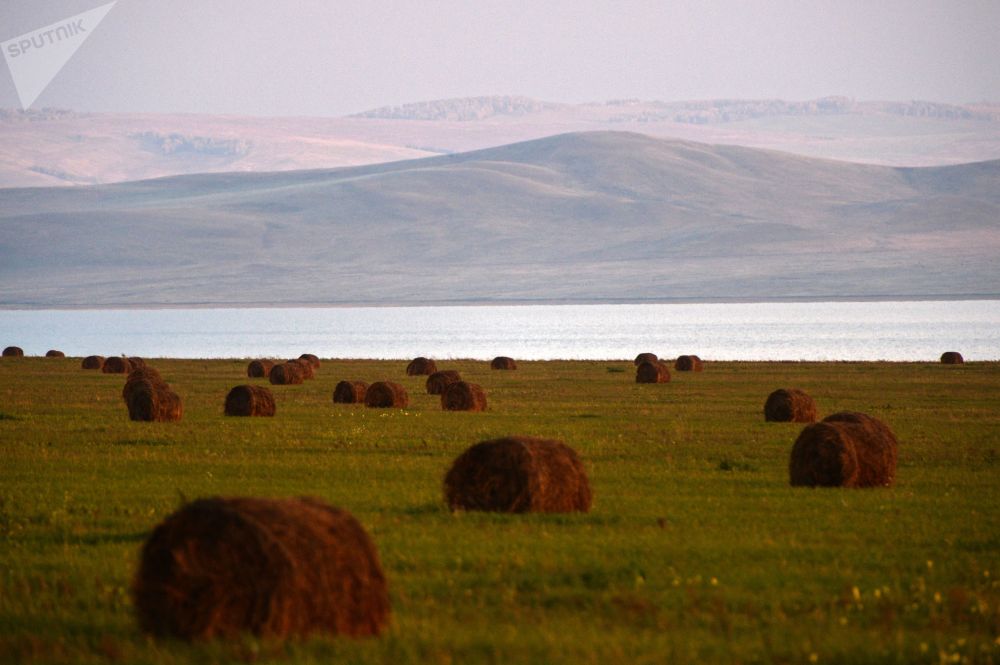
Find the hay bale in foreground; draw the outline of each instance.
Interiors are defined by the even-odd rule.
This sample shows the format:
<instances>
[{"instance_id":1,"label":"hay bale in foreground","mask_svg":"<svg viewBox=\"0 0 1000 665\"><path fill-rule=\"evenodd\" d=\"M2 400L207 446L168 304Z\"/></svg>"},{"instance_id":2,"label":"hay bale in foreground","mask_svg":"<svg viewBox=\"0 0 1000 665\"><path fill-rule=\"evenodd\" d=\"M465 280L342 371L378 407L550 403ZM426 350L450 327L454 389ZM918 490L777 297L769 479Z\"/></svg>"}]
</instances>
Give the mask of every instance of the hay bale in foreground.
<instances>
[{"instance_id":1,"label":"hay bale in foreground","mask_svg":"<svg viewBox=\"0 0 1000 665\"><path fill-rule=\"evenodd\" d=\"M494 370L516 370L517 368L516 362L512 358L504 356L498 356L491 361L490 367Z\"/></svg>"},{"instance_id":2,"label":"hay bale in foreground","mask_svg":"<svg viewBox=\"0 0 1000 665\"><path fill-rule=\"evenodd\" d=\"M441 394L441 404L443 410L460 411L482 411L486 409L487 403L485 393L480 385L463 381L458 381L447 386Z\"/></svg>"},{"instance_id":3,"label":"hay bale in foreground","mask_svg":"<svg viewBox=\"0 0 1000 665\"><path fill-rule=\"evenodd\" d=\"M643 362L637 367L636 374L636 383L665 383L670 381L670 373L667 364L661 361L654 362Z\"/></svg>"},{"instance_id":4,"label":"hay bale in foreground","mask_svg":"<svg viewBox=\"0 0 1000 665\"><path fill-rule=\"evenodd\" d=\"M575 451L560 441L526 437L508 437L478 443L465 451L456 459L444 479L445 500L451 510L459 509L517 513L530 512L589 512L592 500L588 478L582 463Z\"/></svg>"},{"instance_id":5,"label":"hay bale in foreground","mask_svg":"<svg viewBox=\"0 0 1000 665\"><path fill-rule=\"evenodd\" d=\"M366 382L360 381L348 381L344 380L337 384L333 393L333 402L343 404L356 404L365 402L366 394L369 386Z\"/></svg>"},{"instance_id":6,"label":"hay bale in foreground","mask_svg":"<svg viewBox=\"0 0 1000 665\"><path fill-rule=\"evenodd\" d=\"M46 352L45 357L52 358L65 358L65 353L58 350L53 349Z\"/></svg>"},{"instance_id":7,"label":"hay bale in foreground","mask_svg":"<svg viewBox=\"0 0 1000 665\"><path fill-rule=\"evenodd\" d=\"M440 370L429 375L425 383L426 390L428 394L441 395L447 386L462 380L458 371L454 370Z\"/></svg>"},{"instance_id":8,"label":"hay bale in foreground","mask_svg":"<svg viewBox=\"0 0 1000 665\"><path fill-rule=\"evenodd\" d=\"M101 356L92 355L84 358L81 365L82 369L87 370L98 370L102 369L105 359L105 358Z\"/></svg>"},{"instance_id":9,"label":"hay bale in foreground","mask_svg":"<svg viewBox=\"0 0 1000 665\"><path fill-rule=\"evenodd\" d=\"M278 639L322 633L359 637L378 635L389 623L390 607L387 585L376 548L365 530L350 513L314 498L275 499L215 497L190 502L159 524L142 547L140 563L130 590L140 629L156 636L195 640L237 637L245 633Z\"/></svg>"},{"instance_id":10,"label":"hay bale in foreground","mask_svg":"<svg viewBox=\"0 0 1000 665\"><path fill-rule=\"evenodd\" d=\"M943 364L964 364L964 359L962 355L958 352L954 351L949 351L942 354L939 361Z\"/></svg>"},{"instance_id":11,"label":"hay bale in foreground","mask_svg":"<svg viewBox=\"0 0 1000 665\"><path fill-rule=\"evenodd\" d=\"M841 411L803 429L793 446L789 466L790 482L791 486L867 487L890 486L894 483L897 459L897 441L890 428L880 421L866 414Z\"/></svg>"},{"instance_id":12,"label":"hay bale in foreground","mask_svg":"<svg viewBox=\"0 0 1000 665\"><path fill-rule=\"evenodd\" d=\"M304 375L301 363L281 363L273 366L268 375L269 380L272 385L296 385L304 383Z\"/></svg>"},{"instance_id":13,"label":"hay bale in foreground","mask_svg":"<svg viewBox=\"0 0 1000 665\"><path fill-rule=\"evenodd\" d=\"M659 361L658 357L656 354L648 352L637 354L634 360L634 365L638 367L640 365L645 362L650 362L654 363Z\"/></svg>"},{"instance_id":14,"label":"hay bale in foreground","mask_svg":"<svg viewBox=\"0 0 1000 665\"><path fill-rule=\"evenodd\" d=\"M365 396L365 406L372 408L405 408L409 405L408 395L403 387L399 384L392 382L377 382L370 385L367 390Z\"/></svg>"},{"instance_id":15,"label":"hay bale in foreground","mask_svg":"<svg viewBox=\"0 0 1000 665\"><path fill-rule=\"evenodd\" d=\"M273 361L264 359L256 359L247 364L247 376L250 378L268 378L271 370L275 364Z\"/></svg>"},{"instance_id":16,"label":"hay bale in foreground","mask_svg":"<svg viewBox=\"0 0 1000 665\"><path fill-rule=\"evenodd\" d=\"M424 357L416 357L407 365L406 372L407 376L430 375L438 370L434 361Z\"/></svg>"},{"instance_id":17,"label":"hay bale in foreground","mask_svg":"<svg viewBox=\"0 0 1000 665\"><path fill-rule=\"evenodd\" d=\"M274 416L276 410L274 397L270 390L263 386L249 385L239 385L230 390L225 400L224 411L225 416L253 416L270 417Z\"/></svg>"},{"instance_id":18,"label":"hay bale in foreground","mask_svg":"<svg viewBox=\"0 0 1000 665\"><path fill-rule=\"evenodd\" d=\"M112 356L104 360L101 369L102 373L119 374L117 373L128 374L131 370L131 366L127 357Z\"/></svg>"},{"instance_id":19,"label":"hay bale in foreground","mask_svg":"<svg viewBox=\"0 0 1000 665\"><path fill-rule=\"evenodd\" d=\"M19 347L15 346L9 346L4 348L2 352L2 357L23 357L24 355L23 349Z\"/></svg>"},{"instance_id":20,"label":"hay bale in foreground","mask_svg":"<svg viewBox=\"0 0 1000 665\"><path fill-rule=\"evenodd\" d=\"M815 422L817 415L817 409L814 400L804 391L797 389L779 389L772 392L767 399L764 406L765 421L772 422L795 422L808 423Z\"/></svg>"},{"instance_id":21,"label":"hay bale in foreground","mask_svg":"<svg viewBox=\"0 0 1000 665\"><path fill-rule=\"evenodd\" d=\"M136 387L143 381L147 381L153 384L165 388L169 388L159 373L155 368L148 366L145 366L131 370L128 375L122 392L123 399L128 406L131 394Z\"/></svg>"},{"instance_id":22,"label":"hay bale in foreground","mask_svg":"<svg viewBox=\"0 0 1000 665\"><path fill-rule=\"evenodd\" d=\"M128 390L127 406L130 419L134 421L157 422L172 422L181 420L183 413L182 403L180 397L164 383L159 383L146 379L142 379L134 382Z\"/></svg>"},{"instance_id":23,"label":"hay bale in foreground","mask_svg":"<svg viewBox=\"0 0 1000 665\"><path fill-rule=\"evenodd\" d=\"M299 360L306 362L314 369L318 369L320 366L320 359L315 354L304 353L299 356Z\"/></svg>"},{"instance_id":24,"label":"hay bale in foreground","mask_svg":"<svg viewBox=\"0 0 1000 665\"><path fill-rule=\"evenodd\" d=\"M144 359L140 357L128 357L129 366L131 371L138 368L145 368L147 365Z\"/></svg>"},{"instance_id":25,"label":"hay bale in foreground","mask_svg":"<svg viewBox=\"0 0 1000 665\"><path fill-rule=\"evenodd\" d=\"M678 371L686 371L701 372L703 369L703 364L701 359L696 355L680 355L675 362L675 369Z\"/></svg>"}]
</instances>

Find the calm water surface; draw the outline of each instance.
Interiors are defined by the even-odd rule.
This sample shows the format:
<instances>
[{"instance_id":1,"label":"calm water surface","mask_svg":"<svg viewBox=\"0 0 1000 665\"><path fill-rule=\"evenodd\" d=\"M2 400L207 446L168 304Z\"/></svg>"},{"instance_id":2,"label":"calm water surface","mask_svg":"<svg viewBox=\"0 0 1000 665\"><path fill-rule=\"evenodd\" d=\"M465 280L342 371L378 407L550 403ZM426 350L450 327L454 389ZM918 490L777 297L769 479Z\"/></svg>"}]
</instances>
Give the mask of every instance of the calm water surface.
<instances>
[{"instance_id":1,"label":"calm water surface","mask_svg":"<svg viewBox=\"0 0 1000 665\"><path fill-rule=\"evenodd\" d=\"M694 304L389 307L78 310L0 310L0 346L20 345L28 355L41 355L53 347L71 356L124 354L151 357L220 358L292 357L308 351L322 357L407 359L419 355L437 358L489 358L505 354L520 359L630 359L643 350L670 357L689 352L713 360L877 360L922 361L938 359L943 350L958 350L969 360L1000 360L1000 300L968 301Z\"/></svg>"}]
</instances>

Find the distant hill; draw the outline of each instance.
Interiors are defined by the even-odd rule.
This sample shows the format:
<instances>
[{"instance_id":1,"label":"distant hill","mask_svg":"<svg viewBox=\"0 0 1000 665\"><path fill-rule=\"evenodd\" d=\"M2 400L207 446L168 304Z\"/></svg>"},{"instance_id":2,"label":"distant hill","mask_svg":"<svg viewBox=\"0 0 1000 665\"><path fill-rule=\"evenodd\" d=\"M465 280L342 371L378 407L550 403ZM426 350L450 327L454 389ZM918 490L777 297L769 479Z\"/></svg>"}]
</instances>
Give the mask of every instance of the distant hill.
<instances>
[{"instance_id":1,"label":"distant hill","mask_svg":"<svg viewBox=\"0 0 1000 665\"><path fill-rule=\"evenodd\" d=\"M633 132L573 133L466 153L361 167L293 172L201 174L98 187L0 189L0 305L82 305L493 302L553 300L581 301L868 296L954 296L1000 292L1000 161L917 169L841 163L748 148L656 139Z\"/></svg>"}]
</instances>

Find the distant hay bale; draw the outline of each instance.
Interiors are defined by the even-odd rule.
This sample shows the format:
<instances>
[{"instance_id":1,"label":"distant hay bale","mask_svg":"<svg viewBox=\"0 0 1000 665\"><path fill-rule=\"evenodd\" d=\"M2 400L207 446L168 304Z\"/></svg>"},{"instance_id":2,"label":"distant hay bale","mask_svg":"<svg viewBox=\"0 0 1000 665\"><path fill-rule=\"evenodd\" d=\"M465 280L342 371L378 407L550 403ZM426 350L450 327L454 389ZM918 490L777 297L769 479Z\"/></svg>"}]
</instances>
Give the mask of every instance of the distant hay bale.
<instances>
[{"instance_id":1,"label":"distant hay bale","mask_svg":"<svg viewBox=\"0 0 1000 665\"><path fill-rule=\"evenodd\" d=\"M146 363L144 359L140 357L128 357L128 360L131 371L138 368L147 367Z\"/></svg>"},{"instance_id":2,"label":"distant hay bale","mask_svg":"<svg viewBox=\"0 0 1000 665\"><path fill-rule=\"evenodd\" d=\"M275 364L273 361L264 359L252 360L248 365L247 370L247 376L250 378L268 378L271 370Z\"/></svg>"},{"instance_id":3,"label":"distant hay bale","mask_svg":"<svg viewBox=\"0 0 1000 665\"><path fill-rule=\"evenodd\" d=\"M408 395L403 387L399 384L392 382L377 382L370 385L367 390L365 396L365 406L372 408L406 408L409 404Z\"/></svg>"},{"instance_id":4,"label":"distant hay bale","mask_svg":"<svg viewBox=\"0 0 1000 665\"><path fill-rule=\"evenodd\" d=\"M701 372L703 369L703 364L701 359L696 355L680 355L675 362L675 369L678 371L686 371Z\"/></svg>"},{"instance_id":5,"label":"distant hay bale","mask_svg":"<svg viewBox=\"0 0 1000 665\"><path fill-rule=\"evenodd\" d=\"M416 357L407 365L406 372L407 376L430 375L438 370L434 361L424 357Z\"/></svg>"},{"instance_id":6,"label":"distant hay bale","mask_svg":"<svg viewBox=\"0 0 1000 665\"><path fill-rule=\"evenodd\" d=\"M299 360L307 362L314 369L318 369L320 366L320 359L315 354L304 353L299 356Z\"/></svg>"},{"instance_id":7,"label":"distant hay bale","mask_svg":"<svg viewBox=\"0 0 1000 665\"><path fill-rule=\"evenodd\" d=\"M87 370L98 370L102 369L105 359L105 358L101 356L92 355L84 358L81 365L82 369Z\"/></svg>"},{"instance_id":8,"label":"distant hay bale","mask_svg":"<svg viewBox=\"0 0 1000 665\"><path fill-rule=\"evenodd\" d=\"M667 364L661 361L654 362L644 362L638 365L636 372L636 383L665 383L670 381L670 373Z\"/></svg>"},{"instance_id":9,"label":"distant hay bale","mask_svg":"<svg viewBox=\"0 0 1000 665\"><path fill-rule=\"evenodd\" d=\"M123 399L128 406L130 398L130 396L135 388L143 381L147 381L153 384L166 388L168 387L160 374L155 368L148 366L132 369L127 376L126 380L122 393Z\"/></svg>"},{"instance_id":10,"label":"distant hay bale","mask_svg":"<svg viewBox=\"0 0 1000 665\"><path fill-rule=\"evenodd\" d=\"M45 357L54 358L65 358L65 353L58 350L53 349L46 352Z\"/></svg>"},{"instance_id":11,"label":"distant hay bale","mask_svg":"<svg viewBox=\"0 0 1000 665\"><path fill-rule=\"evenodd\" d=\"M804 427L792 449L789 466L790 482L791 486L866 487L891 486L895 478L898 443L890 428L880 421L866 414L851 412L842 412L828 416L823 421Z\"/></svg>"},{"instance_id":12,"label":"distant hay bale","mask_svg":"<svg viewBox=\"0 0 1000 665\"><path fill-rule=\"evenodd\" d=\"M2 357L23 357L24 355L23 349L19 347L15 346L9 346L4 348L2 352Z\"/></svg>"},{"instance_id":13,"label":"distant hay bale","mask_svg":"<svg viewBox=\"0 0 1000 665\"><path fill-rule=\"evenodd\" d=\"M426 390L428 394L441 395L447 386L462 380L459 372L452 370L440 370L429 375L425 383Z\"/></svg>"},{"instance_id":14,"label":"distant hay bale","mask_svg":"<svg viewBox=\"0 0 1000 665\"><path fill-rule=\"evenodd\" d=\"M491 361L490 367L494 370L516 370L517 368L516 362L512 358L504 356L498 356Z\"/></svg>"},{"instance_id":15,"label":"distant hay bale","mask_svg":"<svg viewBox=\"0 0 1000 665\"><path fill-rule=\"evenodd\" d=\"M482 411L486 409L487 402L485 393L480 385L463 381L459 381L448 385L441 394L441 402L443 410L458 411Z\"/></svg>"},{"instance_id":16,"label":"distant hay bale","mask_svg":"<svg viewBox=\"0 0 1000 665\"><path fill-rule=\"evenodd\" d=\"M765 421L772 422L789 422L810 423L815 421L817 417L817 411L815 402L807 393L798 389L779 389L772 392L768 397L764 406Z\"/></svg>"},{"instance_id":17,"label":"distant hay bale","mask_svg":"<svg viewBox=\"0 0 1000 665\"><path fill-rule=\"evenodd\" d=\"M357 404L365 402L366 394L369 386L366 382L358 381L348 381L344 380L337 384L333 393L333 402L343 404Z\"/></svg>"},{"instance_id":18,"label":"distant hay bale","mask_svg":"<svg viewBox=\"0 0 1000 665\"><path fill-rule=\"evenodd\" d=\"M301 363L281 363L273 366L270 371L268 376L269 380L272 385L295 385L302 384L305 379Z\"/></svg>"},{"instance_id":19,"label":"distant hay bale","mask_svg":"<svg viewBox=\"0 0 1000 665\"><path fill-rule=\"evenodd\" d=\"M444 479L445 500L451 510L472 510L519 513L530 512L589 512L592 500L588 478L582 463L575 451L562 442L528 437L508 437L478 443L463 452L454 462Z\"/></svg>"},{"instance_id":20,"label":"distant hay bale","mask_svg":"<svg viewBox=\"0 0 1000 665\"><path fill-rule=\"evenodd\" d=\"M654 363L659 361L657 354L648 352L637 354L634 360L634 364L638 366L645 362L650 362Z\"/></svg>"},{"instance_id":21,"label":"distant hay bale","mask_svg":"<svg viewBox=\"0 0 1000 665\"><path fill-rule=\"evenodd\" d=\"M293 364L299 367L304 380L311 380L315 378L315 374L313 366L307 360L291 359L286 362L286 364Z\"/></svg>"},{"instance_id":22,"label":"distant hay bale","mask_svg":"<svg viewBox=\"0 0 1000 665\"><path fill-rule=\"evenodd\" d=\"M133 421L156 422L172 422L181 420L183 413L182 403L180 397L164 383L159 383L145 378L132 383L128 390L127 405L129 417Z\"/></svg>"},{"instance_id":23,"label":"distant hay bale","mask_svg":"<svg viewBox=\"0 0 1000 665\"><path fill-rule=\"evenodd\" d=\"M942 354L940 358L940 362L944 364L964 364L964 359L960 352L953 351L949 351Z\"/></svg>"},{"instance_id":24,"label":"distant hay bale","mask_svg":"<svg viewBox=\"0 0 1000 665\"><path fill-rule=\"evenodd\" d=\"M127 357L114 356L105 359L101 369L102 373L117 374L117 373L128 374L131 370L131 366Z\"/></svg>"},{"instance_id":25,"label":"distant hay bale","mask_svg":"<svg viewBox=\"0 0 1000 665\"><path fill-rule=\"evenodd\" d=\"M142 547L140 563L131 586L131 595L140 629L152 635L186 640L235 639L247 633L273 639L300 638L317 632L354 637L376 636L387 627L391 612L386 580L374 543L352 514L314 498L278 499L214 497L188 503L159 524Z\"/></svg>"},{"instance_id":26,"label":"distant hay bale","mask_svg":"<svg viewBox=\"0 0 1000 665\"><path fill-rule=\"evenodd\" d=\"M249 385L239 385L230 390L225 400L224 411L225 416L253 416L270 417L275 415L275 399L270 390L263 386Z\"/></svg>"}]
</instances>

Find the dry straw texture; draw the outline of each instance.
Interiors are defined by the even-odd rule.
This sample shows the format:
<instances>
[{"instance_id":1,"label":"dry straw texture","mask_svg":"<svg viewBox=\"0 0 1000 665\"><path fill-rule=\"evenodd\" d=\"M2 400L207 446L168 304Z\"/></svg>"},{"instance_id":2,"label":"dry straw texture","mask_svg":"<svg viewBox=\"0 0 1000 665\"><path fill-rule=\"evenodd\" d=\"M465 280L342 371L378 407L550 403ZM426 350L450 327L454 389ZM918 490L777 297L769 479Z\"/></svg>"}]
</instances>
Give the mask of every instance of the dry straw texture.
<instances>
[{"instance_id":1,"label":"dry straw texture","mask_svg":"<svg viewBox=\"0 0 1000 665\"><path fill-rule=\"evenodd\" d=\"M147 366L143 366L130 371L122 391L122 395L128 410L129 418L134 421L157 422L171 422L180 420L183 414L181 399L162 378L157 369Z\"/></svg>"},{"instance_id":2,"label":"dry straw texture","mask_svg":"<svg viewBox=\"0 0 1000 665\"><path fill-rule=\"evenodd\" d=\"M46 352L45 356L51 358L65 358L65 353L58 350L53 349Z\"/></svg>"},{"instance_id":3,"label":"dry straw texture","mask_svg":"<svg viewBox=\"0 0 1000 665\"><path fill-rule=\"evenodd\" d=\"M817 415L817 410L815 402L807 393L798 389L777 389L769 395L764 406L765 421L776 422L795 422L808 423L815 422Z\"/></svg>"},{"instance_id":4,"label":"dry straw texture","mask_svg":"<svg viewBox=\"0 0 1000 665\"><path fill-rule=\"evenodd\" d=\"M9 346L4 348L2 354L3 357L23 357L24 355L23 351L20 347L14 346Z\"/></svg>"},{"instance_id":5,"label":"dry straw texture","mask_svg":"<svg viewBox=\"0 0 1000 665\"><path fill-rule=\"evenodd\" d=\"M301 363L282 363L272 367L268 376L269 380L272 385L297 385L305 382Z\"/></svg>"},{"instance_id":6,"label":"dry straw texture","mask_svg":"<svg viewBox=\"0 0 1000 665\"><path fill-rule=\"evenodd\" d=\"M428 394L439 395L443 393L447 386L462 380L459 372L452 370L441 370L429 375L425 383L426 390Z\"/></svg>"},{"instance_id":7,"label":"dry straw texture","mask_svg":"<svg viewBox=\"0 0 1000 665\"><path fill-rule=\"evenodd\" d=\"M98 370L102 369L105 359L101 356L92 355L84 358L81 365L82 369L89 370Z\"/></svg>"},{"instance_id":8,"label":"dry straw texture","mask_svg":"<svg viewBox=\"0 0 1000 665\"><path fill-rule=\"evenodd\" d=\"M365 396L365 406L375 408L406 408L409 404L408 395L402 386L393 382L377 382L370 385L367 390Z\"/></svg>"},{"instance_id":9,"label":"dry straw texture","mask_svg":"<svg viewBox=\"0 0 1000 665\"><path fill-rule=\"evenodd\" d=\"M255 359L250 362L247 367L247 376L250 378L268 378L271 370L275 364L273 361L264 359Z\"/></svg>"},{"instance_id":10,"label":"dry straw texture","mask_svg":"<svg viewBox=\"0 0 1000 665\"><path fill-rule=\"evenodd\" d=\"M487 402L485 393L480 385L463 381L458 381L447 386L441 396L441 402L443 410L456 411L482 411L486 409Z\"/></svg>"},{"instance_id":11,"label":"dry straw texture","mask_svg":"<svg viewBox=\"0 0 1000 665\"><path fill-rule=\"evenodd\" d=\"M257 416L270 417L275 415L275 402L274 397L270 390L263 386L247 385L239 385L230 390L226 398L224 408L224 414L228 416Z\"/></svg>"},{"instance_id":12,"label":"dry straw texture","mask_svg":"<svg viewBox=\"0 0 1000 665\"><path fill-rule=\"evenodd\" d=\"M492 360L490 365L492 370L516 370L517 368L516 362L512 358L504 356L498 356Z\"/></svg>"},{"instance_id":13,"label":"dry straw texture","mask_svg":"<svg viewBox=\"0 0 1000 665\"><path fill-rule=\"evenodd\" d=\"M686 371L701 372L703 369L703 364L701 359L696 355L680 355L675 362L675 369L678 371Z\"/></svg>"},{"instance_id":14,"label":"dry straw texture","mask_svg":"<svg viewBox=\"0 0 1000 665\"><path fill-rule=\"evenodd\" d=\"M297 359L290 359L285 364L298 366L302 375L304 380L311 380L315 378L315 372L313 366L308 361Z\"/></svg>"},{"instance_id":15,"label":"dry straw texture","mask_svg":"<svg viewBox=\"0 0 1000 665\"><path fill-rule=\"evenodd\" d=\"M880 421L866 414L841 411L803 429L793 447L789 466L791 486L820 486L865 487L892 486L895 478L898 443L890 428Z\"/></svg>"},{"instance_id":16,"label":"dry straw texture","mask_svg":"<svg viewBox=\"0 0 1000 665\"><path fill-rule=\"evenodd\" d=\"M142 548L140 564L131 588L133 601L140 628L153 635L191 640L238 637L247 633L270 638L302 637L316 632L356 637L378 635L389 623L390 607L386 581L374 543L352 515L317 499L208 498L188 503L157 526Z\"/></svg>"},{"instance_id":17,"label":"dry straw texture","mask_svg":"<svg viewBox=\"0 0 1000 665\"><path fill-rule=\"evenodd\" d=\"M130 365L130 371L139 368L143 368L147 366L147 365L144 359L140 357L128 357L129 367Z\"/></svg>"},{"instance_id":18,"label":"dry straw texture","mask_svg":"<svg viewBox=\"0 0 1000 665\"><path fill-rule=\"evenodd\" d=\"M944 364L964 364L964 359L960 352L953 351L950 351L943 353L939 361Z\"/></svg>"},{"instance_id":19,"label":"dry straw texture","mask_svg":"<svg viewBox=\"0 0 1000 665\"><path fill-rule=\"evenodd\" d=\"M648 352L637 354L634 360L634 364L638 366L645 362L650 362L654 363L659 361L657 354Z\"/></svg>"},{"instance_id":20,"label":"dry straw texture","mask_svg":"<svg viewBox=\"0 0 1000 665\"><path fill-rule=\"evenodd\" d=\"M638 365L636 372L636 383L665 383L670 381L670 373L667 364L660 361L654 362L644 362Z\"/></svg>"},{"instance_id":21,"label":"dry straw texture","mask_svg":"<svg viewBox=\"0 0 1000 665\"><path fill-rule=\"evenodd\" d=\"M106 359L103 364L101 370L104 373L111 373L115 374L120 373L128 374L131 370L131 366L127 357L112 356Z\"/></svg>"},{"instance_id":22,"label":"dry straw texture","mask_svg":"<svg viewBox=\"0 0 1000 665\"><path fill-rule=\"evenodd\" d=\"M407 376L430 375L438 370L434 361L424 357L416 357L407 365L406 372Z\"/></svg>"},{"instance_id":23,"label":"dry straw texture","mask_svg":"<svg viewBox=\"0 0 1000 665\"><path fill-rule=\"evenodd\" d=\"M479 443L469 448L456 459L444 480L445 500L451 510L474 510L517 513L532 512L588 512L592 501L591 492L586 472L581 461L574 450L559 441L525 437L508 437Z\"/></svg>"},{"instance_id":24,"label":"dry straw texture","mask_svg":"<svg viewBox=\"0 0 1000 665\"><path fill-rule=\"evenodd\" d=\"M333 393L333 403L349 404L364 403L368 387L367 382L357 381L346 381L341 381L337 384Z\"/></svg>"},{"instance_id":25,"label":"dry straw texture","mask_svg":"<svg viewBox=\"0 0 1000 665\"><path fill-rule=\"evenodd\" d=\"M306 362L314 369L318 369L320 366L320 359L315 354L304 353L299 356L299 360Z\"/></svg>"},{"instance_id":26,"label":"dry straw texture","mask_svg":"<svg viewBox=\"0 0 1000 665\"><path fill-rule=\"evenodd\" d=\"M140 382L145 381L166 387L167 385L158 371L154 368L150 366L143 366L143 367L132 369L128 375L122 393L123 399L127 405L133 390Z\"/></svg>"}]
</instances>

